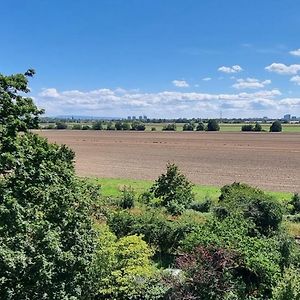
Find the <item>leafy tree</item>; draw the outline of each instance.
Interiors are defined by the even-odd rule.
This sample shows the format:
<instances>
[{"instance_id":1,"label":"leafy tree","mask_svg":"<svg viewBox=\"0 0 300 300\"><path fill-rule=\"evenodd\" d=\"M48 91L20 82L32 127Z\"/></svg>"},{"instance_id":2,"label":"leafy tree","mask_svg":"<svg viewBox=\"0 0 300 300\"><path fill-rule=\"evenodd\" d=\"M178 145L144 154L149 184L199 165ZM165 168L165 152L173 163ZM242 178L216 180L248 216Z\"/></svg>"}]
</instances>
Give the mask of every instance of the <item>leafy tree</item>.
<instances>
[{"instance_id":1,"label":"leafy tree","mask_svg":"<svg viewBox=\"0 0 300 300\"><path fill-rule=\"evenodd\" d=\"M249 132L254 130L253 127L253 125L249 124L245 125L244 124L241 128L241 131L245 132Z\"/></svg>"},{"instance_id":2,"label":"leafy tree","mask_svg":"<svg viewBox=\"0 0 300 300\"><path fill-rule=\"evenodd\" d=\"M300 213L300 195L297 193L295 193L292 198L290 202L289 203L292 207L291 212L292 214L296 214Z\"/></svg>"},{"instance_id":3,"label":"leafy tree","mask_svg":"<svg viewBox=\"0 0 300 300\"><path fill-rule=\"evenodd\" d=\"M220 127L218 123L215 119L210 119L209 121L208 119L207 130L208 131L219 131L220 129Z\"/></svg>"},{"instance_id":4,"label":"leafy tree","mask_svg":"<svg viewBox=\"0 0 300 300\"><path fill-rule=\"evenodd\" d=\"M123 122L122 125L122 130L130 130L130 126L131 127L129 123L127 122Z\"/></svg>"},{"instance_id":5,"label":"leafy tree","mask_svg":"<svg viewBox=\"0 0 300 300\"><path fill-rule=\"evenodd\" d=\"M92 128L88 125L83 125L81 129L84 130L89 130Z\"/></svg>"},{"instance_id":6,"label":"leafy tree","mask_svg":"<svg viewBox=\"0 0 300 300\"><path fill-rule=\"evenodd\" d=\"M28 91L26 77L20 74L1 78L1 97L0 114L5 122L1 130L1 171L4 176L0 182L0 299L89 299L93 295L89 280L90 268L95 247L94 240L94 232L90 215L90 201L92 197L97 197L97 191L77 180L74 171L74 153L66 147L48 143L47 140L29 132L28 129L38 125L38 115L42 112L35 107L32 99L19 96L19 92ZM21 104L18 109L16 103ZM21 130L25 134L18 134Z\"/></svg>"},{"instance_id":7,"label":"leafy tree","mask_svg":"<svg viewBox=\"0 0 300 300\"><path fill-rule=\"evenodd\" d=\"M106 129L109 130L115 130L116 129L114 124L112 122L108 122L107 125Z\"/></svg>"},{"instance_id":8,"label":"leafy tree","mask_svg":"<svg viewBox=\"0 0 300 300\"><path fill-rule=\"evenodd\" d=\"M187 208L194 199L194 195L192 191L193 186L189 180L180 172L178 167L174 164L167 163L167 169L166 174L162 174L155 182L150 190L155 196L161 200L161 205L165 206L170 213L174 214L178 214L182 213L185 208Z\"/></svg>"},{"instance_id":9,"label":"leafy tree","mask_svg":"<svg viewBox=\"0 0 300 300\"><path fill-rule=\"evenodd\" d=\"M183 126L183 131L194 131L195 125L194 123L185 123Z\"/></svg>"},{"instance_id":10,"label":"leafy tree","mask_svg":"<svg viewBox=\"0 0 300 300\"><path fill-rule=\"evenodd\" d=\"M196 128L196 131L204 131L205 130L205 126L203 122L199 122Z\"/></svg>"},{"instance_id":11,"label":"leafy tree","mask_svg":"<svg viewBox=\"0 0 300 300\"><path fill-rule=\"evenodd\" d=\"M101 121L97 121L92 124L92 129L95 130L102 130L103 129L102 122Z\"/></svg>"},{"instance_id":12,"label":"leafy tree","mask_svg":"<svg viewBox=\"0 0 300 300\"><path fill-rule=\"evenodd\" d=\"M138 122L133 122L131 125L131 130L141 131L145 131L146 127L145 124Z\"/></svg>"},{"instance_id":13,"label":"leafy tree","mask_svg":"<svg viewBox=\"0 0 300 300\"><path fill-rule=\"evenodd\" d=\"M75 124L72 126L72 130L81 130L82 129L82 125L80 124Z\"/></svg>"},{"instance_id":14,"label":"leafy tree","mask_svg":"<svg viewBox=\"0 0 300 300\"><path fill-rule=\"evenodd\" d=\"M64 122L56 122L56 129L63 130L63 129L67 129L68 127L66 123Z\"/></svg>"},{"instance_id":15,"label":"leafy tree","mask_svg":"<svg viewBox=\"0 0 300 300\"><path fill-rule=\"evenodd\" d=\"M162 130L165 131L176 131L176 124L174 123L170 124L166 124L165 126L163 126Z\"/></svg>"},{"instance_id":16,"label":"leafy tree","mask_svg":"<svg viewBox=\"0 0 300 300\"><path fill-rule=\"evenodd\" d=\"M261 132L262 131L262 127L260 123L256 122L254 127L253 131L257 132Z\"/></svg>"},{"instance_id":17,"label":"leafy tree","mask_svg":"<svg viewBox=\"0 0 300 300\"><path fill-rule=\"evenodd\" d=\"M99 237L98 248L95 256L93 273L97 288L97 296L101 299L147 299L143 297L149 287L147 285L148 281L154 277L155 269L150 259L153 254L153 252L143 240L140 236L135 235L123 237L118 240L115 236L106 229L106 233L102 231Z\"/></svg>"},{"instance_id":18,"label":"leafy tree","mask_svg":"<svg viewBox=\"0 0 300 300\"><path fill-rule=\"evenodd\" d=\"M276 120L278 121L274 121L271 126L270 128L270 132L281 132L282 130L282 126L280 122L281 121Z\"/></svg>"},{"instance_id":19,"label":"leafy tree","mask_svg":"<svg viewBox=\"0 0 300 300\"><path fill-rule=\"evenodd\" d=\"M115 123L115 129L118 130L122 130L123 129L122 122L118 121Z\"/></svg>"},{"instance_id":20,"label":"leafy tree","mask_svg":"<svg viewBox=\"0 0 300 300\"><path fill-rule=\"evenodd\" d=\"M121 207L124 209L129 209L134 207L135 203L135 194L133 188L129 186L130 187L124 187L122 190L122 196L119 203L120 207Z\"/></svg>"}]
</instances>

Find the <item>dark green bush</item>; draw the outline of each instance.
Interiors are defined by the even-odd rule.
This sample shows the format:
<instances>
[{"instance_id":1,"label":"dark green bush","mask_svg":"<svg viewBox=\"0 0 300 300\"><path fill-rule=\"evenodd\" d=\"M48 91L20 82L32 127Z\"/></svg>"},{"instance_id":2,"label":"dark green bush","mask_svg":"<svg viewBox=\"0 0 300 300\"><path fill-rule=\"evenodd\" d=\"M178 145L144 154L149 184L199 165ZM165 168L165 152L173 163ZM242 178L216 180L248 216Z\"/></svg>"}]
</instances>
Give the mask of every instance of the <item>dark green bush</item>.
<instances>
[{"instance_id":1,"label":"dark green bush","mask_svg":"<svg viewBox=\"0 0 300 300\"><path fill-rule=\"evenodd\" d=\"M102 130L103 129L102 122L100 121L95 121L97 122L93 122L92 127L93 130Z\"/></svg>"},{"instance_id":2,"label":"dark green bush","mask_svg":"<svg viewBox=\"0 0 300 300\"><path fill-rule=\"evenodd\" d=\"M165 126L163 126L162 130L165 131L176 131L176 124L174 123L170 124L166 124Z\"/></svg>"},{"instance_id":3,"label":"dark green bush","mask_svg":"<svg viewBox=\"0 0 300 300\"><path fill-rule=\"evenodd\" d=\"M274 121L271 126L270 128L270 132L280 132L282 131L282 127L281 122L277 120L278 121Z\"/></svg>"},{"instance_id":4,"label":"dark green bush","mask_svg":"<svg viewBox=\"0 0 300 300\"><path fill-rule=\"evenodd\" d=\"M196 128L196 131L203 131L207 128L205 128L205 124L203 122L199 122Z\"/></svg>"},{"instance_id":5,"label":"dark green bush","mask_svg":"<svg viewBox=\"0 0 300 300\"><path fill-rule=\"evenodd\" d=\"M193 123L185 123L183 126L183 131L194 131L195 127L195 124Z\"/></svg>"},{"instance_id":6,"label":"dark green bush","mask_svg":"<svg viewBox=\"0 0 300 300\"><path fill-rule=\"evenodd\" d=\"M75 124L72 126L72 130L81 130L82 128L81 124Z\"/></svg>"},{"instance_id":7,"label":"dark green bush","mask_svg":"<svg viewBox=\"0 0 300 300\"><path fill-rule=\"evenodd\" d=\"M121 207L124 209L129 209L134 207L135 203L135 194L134 190L130 187L124 187L122 191L122 196L119 202L120 207Z\"/></svg>"},{"instance_id":8,"label":"dark green bush","mask_svg":"<svg viewBox=\"0 0 300 300\"><path fill-rule=\"evenodd\" d=\"M208 122L207 127L207 131L219 131L220 129L220 127L218 123L215 119L209 119Z\"/></svg>"},{"instance_id":9,"label":"dark green bush","mask_svg":"<svg viewBox=\"0 0 300 300\"><path fill-rule=\"evenodd\" d=\"M56 129L62 130L63 129L67 129L68 127L66 123L64 122L56 122Z\"/></svg>"},{"instance_id":10,"label":"dark green bush","mask_svg":"<svg viewBox=\"0 0 300 300\"><path fill-rule=\"evenodd\" d=\"M83 125L81 129L84 130L89 130L92 128L88 125Z\"/></svg>"},{"instance_id":11,"label":"dark green bush","mask_svg":"<svg viewBox=\"0 0 300 300\"><path fill-rule=\"evenodd\" d=\"M203 202L195 202L191 203L190 208L196 211L203 212L209 212L211 208L212 204L212 200L210 198L206 198Z\"/></svg>"},{"instance_id":12,"label":"dark green bush","mask_svg":"<svg viewBox=\"0 0 300 300\"><path fill-rule=\"evenodd\" d=\"M254 127L253 131L257 132L261 132L262 130L262 125L261 127L260 123L256 122Z\"/></svg>"},{"instance_id":13,"label":"dark green bush","mask_svg":"<svg viewBox=\"0 0 300 300\"><path fill-rule=\"evenodd\" d=\"M145 124L139 122L135 122L131 124L131 130L140 131L145 131L146 127Z\"/></svg>"},{"instance_id":14,"label":"dark green bush","mask_svg":"<svg viewBox=\"0 0 300 300\"><path fill-rule=\"evenodd\" d=\"M108 122L106 128L108 130L115 130L116 129L114 123L110 122Z\"/></svg>"},{"instance_id":15,"label":"dark green bush","mask_svg":"<svg viewBox=\"0 0 300 300\"><path fill-rule=\"evenodd\" d=\"M296 214L300 213L300 195L297 193L295 193L292 198L290 202L289 203L291 206L292 207L291 212L292 214Z\"/></svg>"},{"instance_id":16,"label":"dark green bush","mask_svg":"<svg viewBox=\"0 0 300 300\"><path fill-rule=\"evenodd\" d=\"M241 131L246 132L250 132L254 130L253 125L249 124L245 125L244 124L241 128Z\"/></svg>"}]
</instances>

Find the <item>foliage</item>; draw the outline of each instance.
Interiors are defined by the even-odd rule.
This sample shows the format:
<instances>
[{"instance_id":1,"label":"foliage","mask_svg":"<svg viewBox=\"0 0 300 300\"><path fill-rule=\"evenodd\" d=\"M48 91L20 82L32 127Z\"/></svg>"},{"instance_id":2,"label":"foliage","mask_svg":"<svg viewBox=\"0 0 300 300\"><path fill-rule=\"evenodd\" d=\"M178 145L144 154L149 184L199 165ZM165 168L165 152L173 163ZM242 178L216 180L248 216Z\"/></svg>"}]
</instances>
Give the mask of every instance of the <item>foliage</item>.
<instances>
[{"instance_id":1,"label":"foliage","mask_svg":"<svg viewBox=\"0 0 300 300\"><path fill-rule=\"evenodd\" d=\"M146 127L145 124L138 122L133 122L131 125L131 129L137 131L145 131Z\"/></svg>"},{"instance_id":2,"label":"foliage","mask_svg":"<svg viewBox=\"0 0 300 300\"><path fill-rule=\"evenodd\" d=\"M243 280L245 287L245 293L249 295L255 293L259 296L266 297L270 296L272 287L277 281L280 276L284 262L288 263L285 259L289 257L292 250L291 244L285 242L285 236L263 237L251 235L256 225L249 221L238 215L233 215L220 221L215 219L209 220L205 223L189 234L186 237L181 243L183 251L192 252L194 248L198 246L209 247L212 245L218 248L223 248L233 251L239 255L241 259L238 266L238 277Z\"/></svg>"},{"instance_id":3,"label":"foliage","mask_svg":"<svg viewBox=\"0 0 300 300\"><path fill-rule=\"evenodd\" d=\"M226 208L228 212L239 212L243 213L244 217L251 219L256 225L256 229L261 233L266 235L278 230L280 224L282 220L283 211L281 204L275 201L272 197L267 195L262 191L258 189L249 186L245 184L235 183L231 185L227 185L221 188L221 194L219 198L220 202L219 202L222 207Z\"/></svg>"},{"instance_id":4,"label":"foliage","mask_svg":"<svg viewBox=\"0 0 300 300\"><path fill-rule=\"evenodd\" d=\"M162 130L165 131L176 131L176 124L174 123L170 123L172 124L167 124L164 126L163 126Z\"/></svg>"},{"instance_id":5,"label":"foliage","mask_svg":"<svg viewBox=\"0 0 300 300\"><path fill-rule=\"evenodd\" d=\"M29 129L34 128L38 128L39 117L43 112L43 110L38 109L31 98L22 96L22 94L26 94L30 91L28 87L28 77L32 77L36 71L30 69L24 74L18 74L7 76L0 74L0 175L11 169L16 162L14 156L18 151L15 141L19 132L28 132Z\"/></svg>"},{"instance_id":6,"label":"foliage","mask_svg":"<svg viewBox=\"0 0 300 300\"><path fill-rule=\"evenodd\" d=\"M63 122L56 122L56 129L61 130L69 128L68 127L67 123Z\"/></svg>"},{"instance_id":7,"label":"foliage","mask_svg":"<svg viewBox=\"0 0 300 300\"><path fill-rule=\"evenodd\" d=\"M196 131L204 131L206 129L204 123L203 122L199 122L196 128Z\"/></svg>"},{"instance_id":8,"label":"foliage","mask_svg":"<svg viewBox=\"0 0 300 300\"><path fill-rule=\"evenodd\" d=\"M93 265L93 276L97 290L97 297L101 299L147 299L143 297L148 287L149 282L152 280L156 271L150 259L153 254L153 252L143 240L140 236L134 235L121 238L118 240L107 228L101 230L99 235L98 246Z\"/></svg>"},{"instance_id":9,"label":"foliage","mask_svg":"<svg viewBox=\"0 0 300 300\"><path fill-rule=\"evenodd\" d=\"M273 291L273 295L272 299L275 300L299 300L300 298L300 271L292 268L288 268L290 269L286 269L284 274L282 278L274 288Z\"/></svg>"},{"instance_id":10,"label":"foliage","mask_svg":"<svg viewBox=\"0 0 300 300\"><path fill-rule=\"evenodd\" d=\"M190 206L190 208L196 211L203 212L209 212L210 209L212 205L212 200L210 198L206 198L204 201L200 202L192 202Z\"/></svg>"},{"instance_id":11,"label":"foliage","mask_svg":"<svg viewBox=\"0 0 300 300\"><path fill-rule=\"evenodd\" d=\"M241 127L241 131L246 132L254 131L253 125L249 124L246 124Z\"/></svg>"},{"instance_id":12,"label":"foliage","mask_svg":"<svg viewBox=\"0 0 300 300\"><path fill-rule=\"evenodd\" d=\"M207 127L207 131L219 131L220 129L220 127L218 123L215 119L209 119L208 122Z\"/></svg>"},{"instance_id":13,"label":"foliage","mask_svg":"<svg viewBox=\"0 0 300 300\"><path fill-rule=\"evenodd\" d=\"M89 130L92 128L88 125L83 125L81 129L84 130Z\"/></svg>"},{"instance_id":14,"label":"foliage","mask_svg":"<svg viewBox=\"0 0 300 300\"><path fill-rule=\"evenodd\" d=\"M120 207L122 207L124 209L129 209L134 207L135 198L135 194L133 189L131 187L127 187L125 186L122 190L122 196L119 203Z\"/></svg>"},{"instance_id":15,"label":"foliage","mask_svg":"<svg viewBox=\"0 0 300 300\"><path fill-rule=\"evenodd\" d=\"M95 121L97 122L93 122L92 127L93 130L102 130L103 129L102 122L100 121Z\"/></svg>"},{"instance_id":16,"label":"foliage","mask_svg":"<svg viewBox=\"0 0 300 300\"><path fill-rule=\"evenodd\" d=\"M194 131L195 127L195 124L193 123L185 123L183 126L183 131Z\"/></svg>"},{"instance_id":17,"label":"foliage","mask_svg":"<svg viewBox=\"0 0 300 300\"><path fill-rule=\"evenodd\" d=\"M270 128L270 132L280 132L282 131L282 127L281 122L277 120L278 121L274 121L271 126Z\"/></svg>"},{"instance_id":18,"label":"foliage","mask_svg":"<svg viewBox=\"0 0 300 300\"><path fill-rule=\"evenodd\" d=\"M262 131L262 127L260 123L256 122L254 127L253 131L257 132L261 132Z\"/></svg>"},{"instance_id":19,"label":"foliage","mask_svg":"<svg viewBox=\"0 0 300 300\"><path fill-rule=\"evenodd\" d=\"M166 174L163 174L158 178L150 189L151 192L154 193L154 196L160 199L163 206L166 207L169 212L176 215L182 213L184 209L186 209L194 199L194 195L192 191L193 186L189 180L181 173L176 165L168 163L167 168Z\"/></svg>"},{"instance_id":20,"label":"foliage","mask_svg":"<svg viewBox=\"0 0 300 300\"><path fill-rule=\"evenodd\" d=\"M81 130L82 129L82 125L80 124L75 124L72 126L72 130Z\"/></svg>"},{"instance_id":21,"label":"foliage","mask_svg":"<svg viewBox=\"0 0 300 300\"><path fill-rule=\"evenodd\" d=\"M156 131L156 127L151 127L151 131Z\"/></svg>"},{"instance_id":22,"label":"foliage","mask_svg":"<svg viewBox=\"0 0 300 300\"><path fill-rule=\"evenodd\" d=\"M295 193L292 198L290 202L289 203L291 206L291 212L292 214L296 214L300 213L300 195L297 193Z\"/></svg>"},{"instance_id":23,"label":"foliage","mask_svg":"<svg viewBox=\"0 0 300 300\"><path fill-rule=\"evenodd\" d=\"M206 300L225 299L228 292L239 293L239 280L235 278L238 272L239 258L237 254L226 249L219 248L198 246L189 253L184 253L176 259L176 267L182 270L185 275L185 280L176 282L170 297L170 299L204 299Z\"/></svg>"},{"instance_id":24,"label":"foliage","mask_svg":"<svg viewBox=\"0 0 300 300\"><path fill-rule=\"evenodd\" d=\"M114 123L112 122L108 122L107 125L106 129L109 130L115 130L116 129Z\"/></svg>"}]
</instances>

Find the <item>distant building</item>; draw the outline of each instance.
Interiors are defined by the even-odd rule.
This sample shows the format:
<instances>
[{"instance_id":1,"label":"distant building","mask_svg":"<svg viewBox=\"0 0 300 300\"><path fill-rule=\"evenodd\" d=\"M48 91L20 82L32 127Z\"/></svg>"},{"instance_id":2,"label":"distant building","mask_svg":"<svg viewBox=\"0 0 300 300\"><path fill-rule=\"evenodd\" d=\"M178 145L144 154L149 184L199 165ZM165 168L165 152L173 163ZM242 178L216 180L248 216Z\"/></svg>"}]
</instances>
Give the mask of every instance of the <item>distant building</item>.
<instances>
[{"instance_id":1,"label":"distant building","mask_svg":"<svg viewBox=\"0 0 300 300\"><path fill-rule=\"evenodd\" d=\"M128 116L127 119L130 120L132 119L131 116Z\"/></svg>"},{"instance_id":2,"label":"distant building","mask_svg":"<svg viewBox=\"0 0 300 300\"><path fill-rule=\"evenodd\" d=\"M283 118L285 121L290 121L291 119L291 115L289 114L285 114Z\"/></svg>"},{"instance_id":3,"label":"distant building","mask_svg":"<svg viewBox=\"0 0 300 300\"><path fill-rule=\"evenodd\" d=\"M147 120L147 116L145 114L143 117L144 120Z\"/></svg>"},{"instance_id":4,"label":"distant building","mask_svg":"<svg viewBox=\"0 0 300 300\"><path fill-rule=\"evenodd\" d=\"M142 121L143 120L143 116L139 116L139 120Z\"/></svg>"},{"instance_id":5,"label":"distant building","mask_svg":"<svg viewBox=\"0 0 300 300\"><path fill-rule=\"evenodd\" d=\"M297 119L297 117L296 116L292 116L291 119L292 121L296 121Z\"/></svg>"},{"instance_id":6,"label":"distant building","mask_svg":"<svg viewBox=\"0 0 300 300\"><path fill-rule=\"evenodd\" d=\"M136 120L136 116L132 116L132 120Z\"/></svg>"}]
</instances>

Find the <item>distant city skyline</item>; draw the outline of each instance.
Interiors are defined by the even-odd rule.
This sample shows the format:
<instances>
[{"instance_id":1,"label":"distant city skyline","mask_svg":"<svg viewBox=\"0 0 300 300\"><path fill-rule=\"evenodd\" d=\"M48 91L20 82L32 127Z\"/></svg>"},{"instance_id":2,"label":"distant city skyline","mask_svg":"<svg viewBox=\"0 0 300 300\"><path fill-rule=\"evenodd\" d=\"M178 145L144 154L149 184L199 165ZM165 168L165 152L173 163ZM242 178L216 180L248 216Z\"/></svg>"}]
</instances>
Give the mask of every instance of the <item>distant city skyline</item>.
<instances>
[{"instance_id":1,"label":"distant city skyline","mask_svg":"<svg viewBox=\"0 0 300 300\"><path fill-rule=\"evenodd\" d=\"M31 93L39 107L45 108L47 116L69 115L114 116L123 118L146 115L151 118L219 118L221 111L223 118L267 117L280 119L285 115L300 116L300 2L296 0L275 1L271 0L260 1L220 0L201 1L157 0L119 0L61 1L21 0L1 3L1 18L2 34L0 72L4 74L24 72L29 68L34 68L38 74L30 81Z\"/></svg>"}]
</instances>

